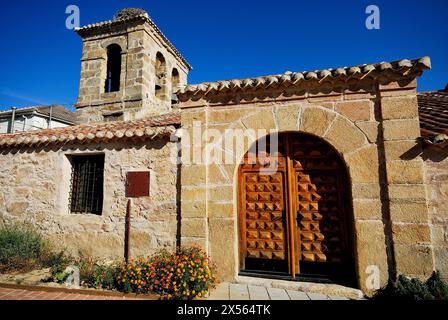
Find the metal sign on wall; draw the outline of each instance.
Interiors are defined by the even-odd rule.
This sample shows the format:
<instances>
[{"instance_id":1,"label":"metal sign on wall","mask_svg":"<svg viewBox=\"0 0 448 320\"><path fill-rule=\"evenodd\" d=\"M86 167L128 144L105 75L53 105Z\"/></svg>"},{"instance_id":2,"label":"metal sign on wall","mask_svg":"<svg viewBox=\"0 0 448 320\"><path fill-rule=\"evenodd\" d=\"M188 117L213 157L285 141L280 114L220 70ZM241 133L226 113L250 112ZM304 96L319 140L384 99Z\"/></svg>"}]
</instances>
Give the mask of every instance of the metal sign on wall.
<instances>
[{"instance_id":1,"label":"metal sign on wall","mask_svg":"<svg viewBox=\"0 0 448 320\"><path fill-rule=\"evenodd\" d=\"M149 182L150 175L150 171L142 171L138 172L127 172L126 191L126 196L130 198L145 197L149 197L150 185L150 180Z\"/></svg>"}]
</instances>

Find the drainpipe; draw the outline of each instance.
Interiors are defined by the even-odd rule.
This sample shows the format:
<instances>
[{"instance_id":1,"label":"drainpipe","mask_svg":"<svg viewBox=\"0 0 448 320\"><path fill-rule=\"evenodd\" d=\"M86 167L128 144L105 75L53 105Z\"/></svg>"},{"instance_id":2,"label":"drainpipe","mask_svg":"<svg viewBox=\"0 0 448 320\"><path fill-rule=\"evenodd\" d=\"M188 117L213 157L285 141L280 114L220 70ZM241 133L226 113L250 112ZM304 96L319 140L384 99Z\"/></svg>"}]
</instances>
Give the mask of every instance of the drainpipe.
<instances>
[{"instance_id":1,"label":"drainpipe","mask_svg":"<svg viewBox=\"0 0 448 320\"><path fill-rule=\"evenodd\" d=\"M11 124L10 129L10 133L14 133L14 127L15 121L16 109L17 109L16 107L12 107Z\"/></svg>"}]
</instances>

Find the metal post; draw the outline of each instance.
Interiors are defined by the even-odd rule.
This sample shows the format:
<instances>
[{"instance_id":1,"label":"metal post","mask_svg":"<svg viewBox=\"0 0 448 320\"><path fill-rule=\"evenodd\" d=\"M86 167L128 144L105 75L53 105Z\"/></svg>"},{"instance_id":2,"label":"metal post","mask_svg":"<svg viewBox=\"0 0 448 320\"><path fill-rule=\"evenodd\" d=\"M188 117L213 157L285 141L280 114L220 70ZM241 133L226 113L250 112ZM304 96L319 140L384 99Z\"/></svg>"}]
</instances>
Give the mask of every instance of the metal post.
<instances>
[{"instance_id":1,"label":"metal post","mask_svg":"<svg viewBox=\"0 0 448 320\"><path fill-rule=\"evenodd\" d=\"M129 263L130 257L130 240L131 220L131 199L128 199L127 206L125 222L125 259L126 263Z\"/></svg>"}]
</instances>

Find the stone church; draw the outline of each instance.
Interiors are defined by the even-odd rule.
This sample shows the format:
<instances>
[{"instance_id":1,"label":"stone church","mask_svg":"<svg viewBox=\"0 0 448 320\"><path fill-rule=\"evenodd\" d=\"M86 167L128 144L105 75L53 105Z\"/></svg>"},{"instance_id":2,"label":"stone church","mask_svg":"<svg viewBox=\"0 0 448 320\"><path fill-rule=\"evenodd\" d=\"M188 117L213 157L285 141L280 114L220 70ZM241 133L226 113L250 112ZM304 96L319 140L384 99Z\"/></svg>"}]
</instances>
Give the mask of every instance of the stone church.
<instances>
[{"instance_id":1,"label":"stone church","mask_svg":"<svg viewBox=\"0 0 448 320\"><path fill-rule=\"evenodd\" d=\"M0 135L0 219L4 221L28 221L74 255L82 253L107 259L123 259L128 244L131 257L146 256L161 248L195 245L203 247L217 265L221 279L233 281L240 275L294 280L338 283L367 290L370 275L378 271L382 285L397 274L426 278L436 269L448 278L448 165L445 133L448 129L448 118L442 116L448 105L448 92L417 93L417 77L431 67L429 57L304 72L296 72L191 85L187 81L190 65L143 10L122 10L111 20L75 29L83 42L79 94L76 106L77 124L63 128ZM233 150L239 139L244 150Z\"/></svg>"}]
</instances>

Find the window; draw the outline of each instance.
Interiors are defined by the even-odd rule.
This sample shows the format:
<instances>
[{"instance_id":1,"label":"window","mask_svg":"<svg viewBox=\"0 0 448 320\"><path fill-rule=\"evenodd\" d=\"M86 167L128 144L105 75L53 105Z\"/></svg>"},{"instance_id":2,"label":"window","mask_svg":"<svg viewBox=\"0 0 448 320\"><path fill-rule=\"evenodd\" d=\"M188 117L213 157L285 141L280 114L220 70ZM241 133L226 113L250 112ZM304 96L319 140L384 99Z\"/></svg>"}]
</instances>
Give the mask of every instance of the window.
<instances>
[{"instance_id":1,"label":"window","mask_svg":"<svg viewBox=\"0 0 448 320\"><path fill-rule=\"evenodd\" d=\"M156 55L155 70L156 77L155 82L155 94L157 98L158 96L160 99L165 92L166 68L166 64L165 59L159 51Z\"/></svg>"},{"instance_id":2,"label":"window","mask_svg":"<svg viewBox=\"0 0 448 320\"><path fill-rule=\"evenodd\" d=\"M115 92L120 90L120 84L121 62L121 50L120 46L116 44L113 44L107 47L107 70L105 86L105 93L111 92Z\"/></svg>"},{"instance_id":3,"label":"window","mask_svg":"<svg viewBox=\"0 0 448 320\"><path fill-rule=\"evenodd\" d=\"M103 197L103 183L104 161L104 155L90 155L86 156L73 156L71 160L72 167L70 206L71 213L84 214L96 214L101 215L102 211Z\"/></svg>"},{"instance_id":4,"label":"window","mask_svg":"<svg viewBox=\"0 0 448 320\"><path fill-rule=\"evenodd\" d=\"M179 77L179 73L177 69L175 67L172 71L171 80L172 89L171 94L171 100L172 104L176 104L178 101L178 99L176 93L179 88L179 84L180 82Z\"/></svg>"}]
</instances>

